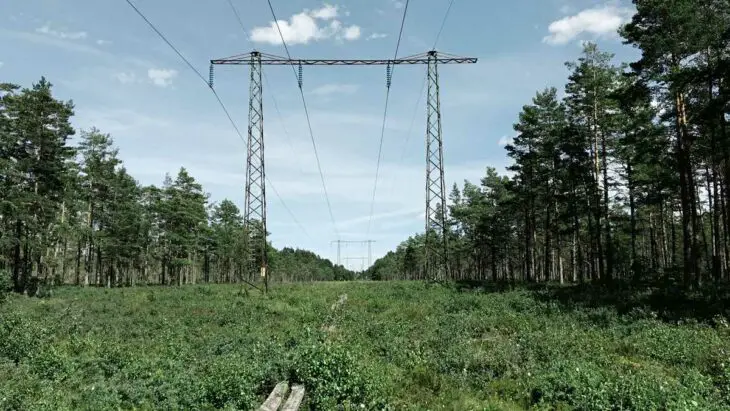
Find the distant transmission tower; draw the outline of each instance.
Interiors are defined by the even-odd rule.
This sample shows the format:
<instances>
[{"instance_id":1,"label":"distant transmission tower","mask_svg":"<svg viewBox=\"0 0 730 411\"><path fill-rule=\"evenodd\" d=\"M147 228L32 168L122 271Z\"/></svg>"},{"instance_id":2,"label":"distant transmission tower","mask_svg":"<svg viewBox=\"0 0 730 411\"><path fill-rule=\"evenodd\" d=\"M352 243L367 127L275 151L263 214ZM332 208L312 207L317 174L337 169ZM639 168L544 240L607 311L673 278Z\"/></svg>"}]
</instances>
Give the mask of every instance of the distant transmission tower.
<instances>
[{"instance_id":1,"label":"distant transmission tower","mask_svg":"<svg viewBox=\"0 0 730 411\"><path fill-rule=\"evenodd\" d=\"M372 265L372 244L376 242L375 240L334 240L330 243L337 243L337 264L341 266L341 246L349 244L367 244L368 250L368 255L367 259L368 263L368 266Z\"/></svg>"},{"instance_id":2,"label":"distant transmission tower","mask_svg":"<svg viewBox=\"0 0 730 411\"><path fill-rule=\"evenodd\" d=\"M365 259L366 261L366 257L345 257L344 259L346 262L354 260L356 261L360 261L361 263L360 270L362 273L365 269L364 264ZM345 267L349 269L349 265L348 263Z\"/></svg>"}]
</instances>

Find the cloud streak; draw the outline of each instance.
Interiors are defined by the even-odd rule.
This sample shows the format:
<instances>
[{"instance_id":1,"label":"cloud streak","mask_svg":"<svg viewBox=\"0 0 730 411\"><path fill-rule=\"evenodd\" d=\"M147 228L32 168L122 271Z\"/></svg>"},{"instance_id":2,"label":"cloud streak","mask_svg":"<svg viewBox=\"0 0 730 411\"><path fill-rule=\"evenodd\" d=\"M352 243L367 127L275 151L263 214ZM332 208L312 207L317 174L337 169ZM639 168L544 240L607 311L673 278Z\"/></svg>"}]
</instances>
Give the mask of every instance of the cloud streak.
<instances>
[{"instance_id":1,"label":"cloud streak","mask_svg":"<svg viewBox=\"0 0 730 411\"><path fill-rule=\"evenodd\" d=\"M88 36L87 32L83 31L74 32L64 31L55 30L50 27L50 23L36 29L36 32L58 38L64 40L77 40L86 39Z\"/></svg>"},{"instance_id":2,"label":"cloud streak","mask_svg":"<svg viewBox=\"0 0 730 411\"><path fill-rule=\"evenodd\" d=\"M388 35L384 33L376 33L378 32L370 34L367 38L368 40L372 40L386 38Z\"/></svg>"},{"instance_id":3,"label":"cloud streak","mask_svg":"<svg viewBox=\"0 0 730 411\"><path fill-rule=\"evenodd\" d=\"M11 30L0 28L0 37L5 37L39 45L43 45L57 48L66 51L91 55L101 58L117 67L121 63L134 65L140 67L148 67L154 63L139 58L128 55L120 55L109 52L79 41L66 38L62 38L36 32L30 32Z\"/></svg>"},{"instance_id":4,"label":"cloud streak","mask_svg":"<svg viewBox=\"0 0 730 411\"><path fill-rule=\"evenodd\" d=\"M343 84L331 83L329 84L325 84L317 87L311 91L311 94L316 95L324 96L334 94L352 94L358 91L359 86L355 84Z\"/></svg>"}]
</instances>

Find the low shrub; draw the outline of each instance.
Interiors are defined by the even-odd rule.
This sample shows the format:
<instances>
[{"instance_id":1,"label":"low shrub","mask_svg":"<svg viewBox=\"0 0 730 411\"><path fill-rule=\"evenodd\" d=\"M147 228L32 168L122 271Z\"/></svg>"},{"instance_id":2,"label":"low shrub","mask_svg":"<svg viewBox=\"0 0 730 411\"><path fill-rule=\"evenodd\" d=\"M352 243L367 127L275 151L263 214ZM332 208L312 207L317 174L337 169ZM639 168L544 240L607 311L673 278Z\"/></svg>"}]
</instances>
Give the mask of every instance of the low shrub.
<instances>
[{"instance_id":1,"label":"low shrub","mask_svg":"<svg viewBox=\"0 0 730 411\"><path fill-rule=\"evenodd\" d=\"M312 409L335 409L339 406L373 409L381 409L384 404L374 380L370 376L368 372L346 348L326 341L316 341L304 347L298 354L292 367L291 374L293 381L303 384L307 390L307 402Z\"/></svg>"},{"instance_id":2,"label":"low shrub","mask_svg":"<svg viewBox=\"0 0 730 411\"><path fill-rule=\"evenodd\" d=\"M12 288L12 281L10 273L6 270L0 269L0 304L6 303L8 295Z\"/></svg>"}]
</instances>

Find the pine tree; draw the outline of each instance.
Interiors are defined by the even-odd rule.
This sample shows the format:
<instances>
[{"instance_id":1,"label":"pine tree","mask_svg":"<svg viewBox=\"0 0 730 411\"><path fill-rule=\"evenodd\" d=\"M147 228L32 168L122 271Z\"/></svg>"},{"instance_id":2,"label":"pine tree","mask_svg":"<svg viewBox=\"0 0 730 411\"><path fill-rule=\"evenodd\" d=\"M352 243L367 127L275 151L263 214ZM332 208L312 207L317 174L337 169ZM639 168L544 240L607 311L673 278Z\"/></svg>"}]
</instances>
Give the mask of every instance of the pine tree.
<instances>
[{"instance_id":1,"label":"pine tree","mask_svg":"<svg viewBox=\"0 0 730 411\"><path fill-rule=\"evenodd\" d=\"M93 273L95 278L93 282L98 285L104 284L104 267L102 263L105 255L104 250L110 248L102 242L109 237L105 232L109 219L108 213L114 202L115 190L116 169L121 163L117 156L119 151L113 146L113 139L107 134L102 133L93 127L90 131L81 131L81 140L79 147L81 158L81 188L80 197L86 202L85 223L82 229L84 236L78 239L86 244L83 284L85 286L90 284L89 274Z\"/></svg>"},{"instance_id":2,"label":"pine tree","mask_svg":"<svg viewBox=\"0 0 730 411\"><path fill-rule=\"evenodd\" d=\"M551 88L536 94L532 105L525 106L519 116L520 121L513 127L518 133L513 143L507 146L508 155L516 161L509 169L515 172L514 194L522 205L523 237L525 258L524 275L528 281L538 280L541 276L545 281L553 277L553 240L557 232L554 216L556 193L556 184L555 177L559 161L559 144L566 127L564 106L557 100L557 89ZM537 273L538 233L542 229L543 250L542 261L542 273ZM540 222L542 227L537 227Z\"/></svg>"},{"instance_id":3,"label":"pine tree","mask_svg":"<svg viewBox=\"0 0 730 411\"><path fill-rule=\"evenodd\" d=\"M5 155L13 164L8 171L8 183L13 186L8 197L13 209L6 220L14 226L12 259L14 289L19 292L26 290L34 294L37 281L48 279L49 269L47 251L55 245L56 238L53 227L63 205L67 160L74 155L72 148L67 145L67 140L75 133L68 120L73 114L73 103L55 100L51 93L52 86L44 77L29 89L24 89L19 92L17 87L10 85L3 86L2 112L4 119L1 147Z\"/></svg>"},{"instance_id":4,"label":"pine tree","mask_svg":"<svg viewBox=\"0 0 730 411\"><path fill-rule=\"evenodd\" d=\"M202 228L207 225L207 217L206 208L207 196L202 190L202 186L193 179L185 168L181 168L174 182L168 180L165 185L162 206L162 213L163 229L168 249L169 267L178 285L195 282L197 273L195 265L196 258L202 239L199 235Z\"/></svg>"},{"instance_id":5,"label":"pine tree","mask_svg":"<svg viewBox=\"0 0 730 411\"><path fill-rule=\"evenodd\" d=\"M231 201L226 199L212 209L211 224L213 241L217 263L217 270L223 281L228 282L239 280L244 266L248 259L246 248L246 242L244 236L244 230L243 219L237 206Z\"/></svg>"},{"instance_id":6,"label":"pine tree","mask_svg":"<svg viewBox=\"0 0 730 411\"><path fill-rule=\"evenodd\" d=\"M619 70L611 64L612 54L601 52L595 43L587 43L584 47L582 57L576 62L567 63L568 68L572 70L566 89L566 100L571 123L580 136L589 137L583 144L583 148L589 152L592 160L589 203L593 211L592 216L595 230L592 244L596 245L593 254L598 261L599 276L610 282L613 277L614 254L609 211L610 205L609 192L611 184L609 177L609 168L611 161L616 124L614 119L617 109L615 101L611 96L619 86Z\"/></svg>"}]
</instances>

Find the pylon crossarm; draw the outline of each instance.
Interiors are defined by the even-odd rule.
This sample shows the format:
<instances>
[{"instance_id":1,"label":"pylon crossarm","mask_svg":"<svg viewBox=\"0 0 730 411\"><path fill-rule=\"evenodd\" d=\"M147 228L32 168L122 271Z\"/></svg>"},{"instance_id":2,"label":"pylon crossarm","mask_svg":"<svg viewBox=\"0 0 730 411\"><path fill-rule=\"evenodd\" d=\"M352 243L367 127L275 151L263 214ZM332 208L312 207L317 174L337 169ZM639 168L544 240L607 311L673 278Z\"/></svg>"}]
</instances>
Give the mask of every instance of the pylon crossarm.
<instances>
[{"instance_id":1,"label":"pylon crossarm","mask_svg":"<svg viewBox=\"0 0 730 411\"><path fill-rule=\"evenodd\" d=\"M211 60L211 65L248 65L252 64L252 56L259 56L261 65L299 65L316 66L369 65L407 65L428 64L431 60L439 64L473 64L477 62L477 58L458 56L446 53L432 51L398 59L291 59L255 51L224 58Z\"/></svg>"}]
</instances>

